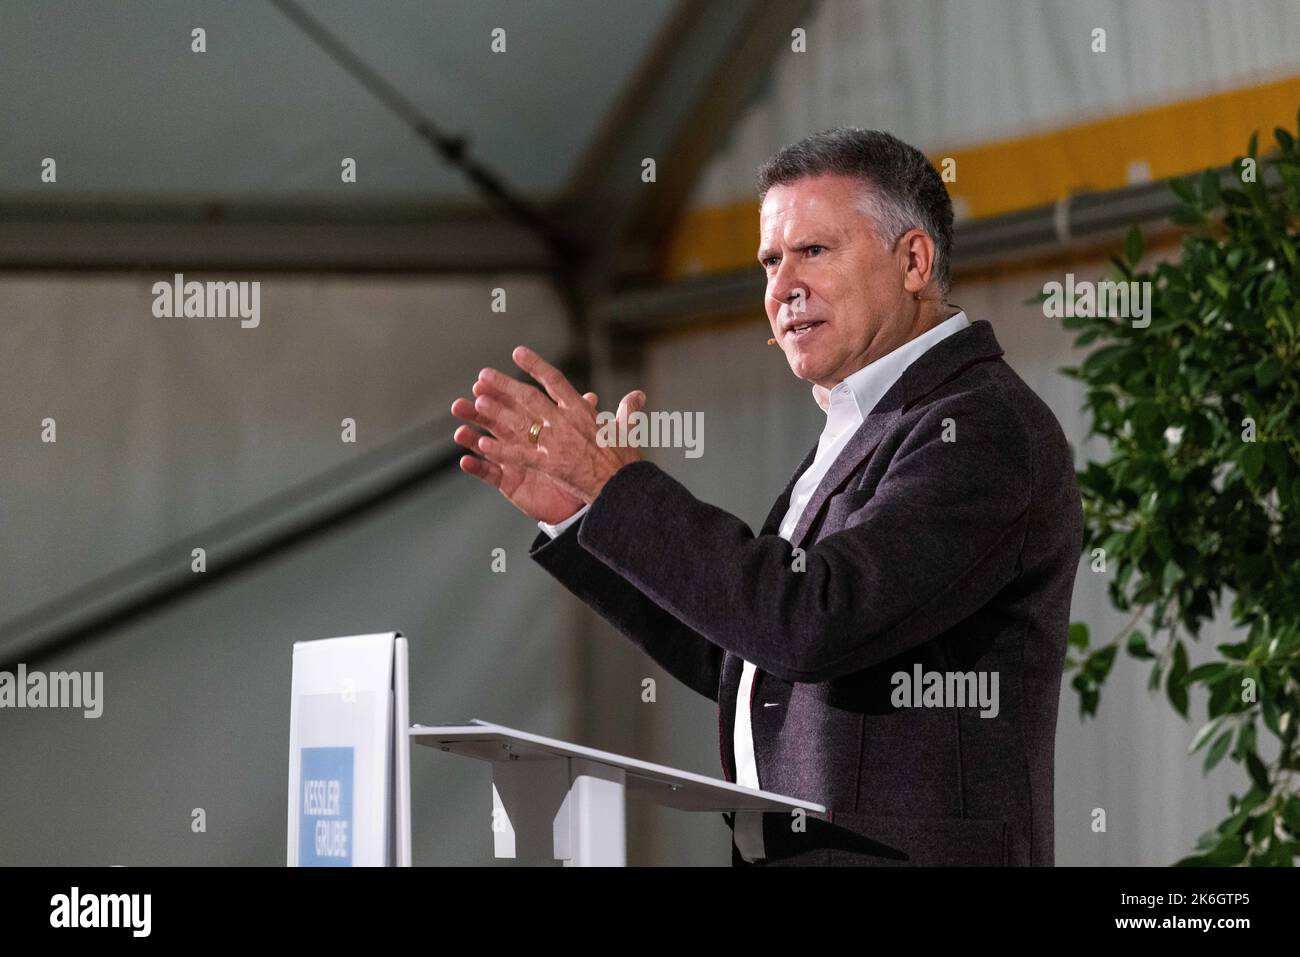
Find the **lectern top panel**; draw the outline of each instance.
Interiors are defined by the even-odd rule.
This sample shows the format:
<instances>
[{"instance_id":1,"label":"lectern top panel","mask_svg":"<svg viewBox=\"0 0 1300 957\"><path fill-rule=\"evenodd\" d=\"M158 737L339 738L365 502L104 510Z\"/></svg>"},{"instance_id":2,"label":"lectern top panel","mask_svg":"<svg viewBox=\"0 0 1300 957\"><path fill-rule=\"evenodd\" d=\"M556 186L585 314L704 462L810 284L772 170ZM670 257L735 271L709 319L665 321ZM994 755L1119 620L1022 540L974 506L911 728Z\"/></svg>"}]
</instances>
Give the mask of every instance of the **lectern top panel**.
<instances>
[{"instance_id":1,"label":"lectern top panel","mask_svg":"<svg viewBox=\"0 0 1300 957\"><path fill-rule=\"evenodd\" d=\"M411 740L426 746L490 762L530 761L580 759L620 769L625 772L628 796L651 800L655 803L690 811L734 811L738 810L785 811L797 808L815 812L825 812L823 805L750 788L685 771L473 719L465 725L433 726L413 725L409 732Z\"/></svg>"}]
</instances>

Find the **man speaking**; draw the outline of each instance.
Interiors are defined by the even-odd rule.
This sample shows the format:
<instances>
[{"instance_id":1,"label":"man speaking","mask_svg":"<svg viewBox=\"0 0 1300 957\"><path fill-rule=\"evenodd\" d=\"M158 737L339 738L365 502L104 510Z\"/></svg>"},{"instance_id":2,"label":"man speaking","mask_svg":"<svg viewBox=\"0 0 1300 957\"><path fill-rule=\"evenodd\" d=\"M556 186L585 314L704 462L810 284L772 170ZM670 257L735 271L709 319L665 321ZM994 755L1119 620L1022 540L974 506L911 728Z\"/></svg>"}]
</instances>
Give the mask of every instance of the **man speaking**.
<instances>
[{"instance_id":1,"label":"man speaking","mask_svg":"<svg viewBox=\"0 0 1300 957\"><path fill-rule=\"evenodd\" d=\"M542 526L531 556L680 680L718 703L723 768L728 780L820 803L828 812L808 819L745 811L733 820L733 864L1053 864L1053 751L1071 593L1082 542L1082 515L1069 446L1049 409L1004 361L991 325L948 306L953 210L943 182L922 153L884 132L836 128L786 147L766 162L757 174L761 207L758 261L767 276L765 307L775 342L826 414L825 427L756 534L739 518L703 502L632 448L600 441L595 394L580 395L556 369L522 346L513 359L545 392L488 368L454 407L457 443L479 454L461 458L461 469L493 486ZM646 403L639 389L622 399L620 421Z\"/></svg>"}]
</instances>

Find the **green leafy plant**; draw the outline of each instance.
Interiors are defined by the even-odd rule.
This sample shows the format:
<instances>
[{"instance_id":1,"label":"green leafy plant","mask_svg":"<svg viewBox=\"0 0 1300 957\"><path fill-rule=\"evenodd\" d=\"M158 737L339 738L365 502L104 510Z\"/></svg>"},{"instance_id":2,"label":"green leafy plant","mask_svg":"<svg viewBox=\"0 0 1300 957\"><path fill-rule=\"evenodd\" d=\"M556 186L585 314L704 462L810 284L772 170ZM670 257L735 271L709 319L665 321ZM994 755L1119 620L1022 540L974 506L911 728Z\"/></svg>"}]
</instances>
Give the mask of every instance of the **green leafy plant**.
<instances>
[{"instance_id":1,"label":"green leafy plant","mask_svg":"<svg viewBox=\"0 0 1300 957\"><path fill-rule=\"evenodd\" d=\"M1260 159L1255 135L1226 176L1213 171L1169 183L1180 203L1173 220L1185 226L1180 259L1139 270L1144 241L1136 227L1129 231L1123 256L1112 259L1111 281L1151 283L1149 323L1107 316L1065 318L1079 346L1094 346L1079 367L1061 370L1085 383L1092 434L1108 440L1109 458L1088 463L1078 474L1085 515L1085 554L1095 572L1108 572L1110 601L1133 618L1113 639L1092 646L1086 624L1071 624L1067 663L1083 716L1095 715L1103 685L1122 645L1130 658L1150 663L1150 689L1163 688L1174 710L1187 719L1191 687L1206 688L1208 719L1190 743L1208 772L1226 757L1242 766L1249 789L1229 798L1229 816L1202 837L1184 865L1292 865L1300 851L1300 755L1296 735L1300 712L1300 381L1300 153L1295 136L1280 127L1275 133L1278 149ZM1186 645L1230 598L1232 626L1242 630L1242 641L1218 646L1215 659L1190 669Z\"/></svg>"}]
</instances>

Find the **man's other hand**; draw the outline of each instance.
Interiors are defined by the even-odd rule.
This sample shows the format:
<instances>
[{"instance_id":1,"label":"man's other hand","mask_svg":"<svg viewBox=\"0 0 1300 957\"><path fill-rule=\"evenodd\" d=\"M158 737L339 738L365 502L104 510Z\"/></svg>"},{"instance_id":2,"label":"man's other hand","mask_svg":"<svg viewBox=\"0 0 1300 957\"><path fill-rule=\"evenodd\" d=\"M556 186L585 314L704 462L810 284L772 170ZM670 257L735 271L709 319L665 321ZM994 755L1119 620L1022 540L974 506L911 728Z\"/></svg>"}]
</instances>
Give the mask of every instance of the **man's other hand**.
<instances>
[{"instance_id":1,"label":"man's other hand","mask_svg":"<svg viewBox=\"0 0 1300 957\"><path fill-rule=\"evenodd\" d=\"M487 436L466 425L458 428L454 436L457 443L479 455L462 457L461 470L497 488L512 504L536 520L556 525L596 498L605 482L623 465L642 458L637 448L600 443L595 393L578 394L561 372L530 350L520 346L513 351L514 361L546 389L545 394L494 369L483 369L472 390L476 400L457 399L451 408L454 415L486 432ZM622 399L614 420L626 424L629 415L644 406L645 394L636 389ZM528 435L535 422L542 426L534 443Z\"/></svg>"},{"instance_id":2,"label":"man's other hand","mask_svg":"<svg viewBox=\"0 0 1300 957\"><path fill-rule=\"evenodd\" d=\"M532 519L554 525L572 516L584 505L583 501L565 490L553 479L541 471L513 465L502 465L471 455L465 455L459 460L461 470L495 488L513 505ZM491 431L485 417L476 410L474 402L459 397L451 407L453 415L486 431ZM468 425L460 425L452 436L458 445L475 452L479 451L478 442L483 433ZM589 392L582 397L594 408L598 401L597 393ZM480 395L481 384L476 381L473 394Z\"/></svg>"}]
</instances>

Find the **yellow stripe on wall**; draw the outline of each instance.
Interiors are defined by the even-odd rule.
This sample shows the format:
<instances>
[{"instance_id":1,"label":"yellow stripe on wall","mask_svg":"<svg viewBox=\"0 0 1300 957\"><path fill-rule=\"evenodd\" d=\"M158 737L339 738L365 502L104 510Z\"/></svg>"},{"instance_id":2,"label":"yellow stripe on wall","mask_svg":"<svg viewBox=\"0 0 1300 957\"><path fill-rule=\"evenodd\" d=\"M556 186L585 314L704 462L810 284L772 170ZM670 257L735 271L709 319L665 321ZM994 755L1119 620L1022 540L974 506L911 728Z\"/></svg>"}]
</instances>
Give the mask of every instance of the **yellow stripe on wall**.
<instances>
[{"instance_id":1,"label":"yellow stripe on wall","mask_svg":"<svg viewBox=\"0 0 1300 957\"><path fill-rule=\"evenodd\" d=\"M1070 193L1115 189L1141 180L1131 174L1141 169L1154 180L1222 165L1244 152L1251 132L1260 130L1260 153L1267 152L1276 125L1295 132L1297 107L1300 103L1300 75L1279 81L1168 104L1035 135L930 155L937 167L946 156L956 159L956 181L948 184L955 203L971 219L1049 204ZM695 209L684 214L665 246L663 274L668 279L754 267L758 236L758 206L754 200L746 200L720 207Z\"/></svg>"}]
</instances>

